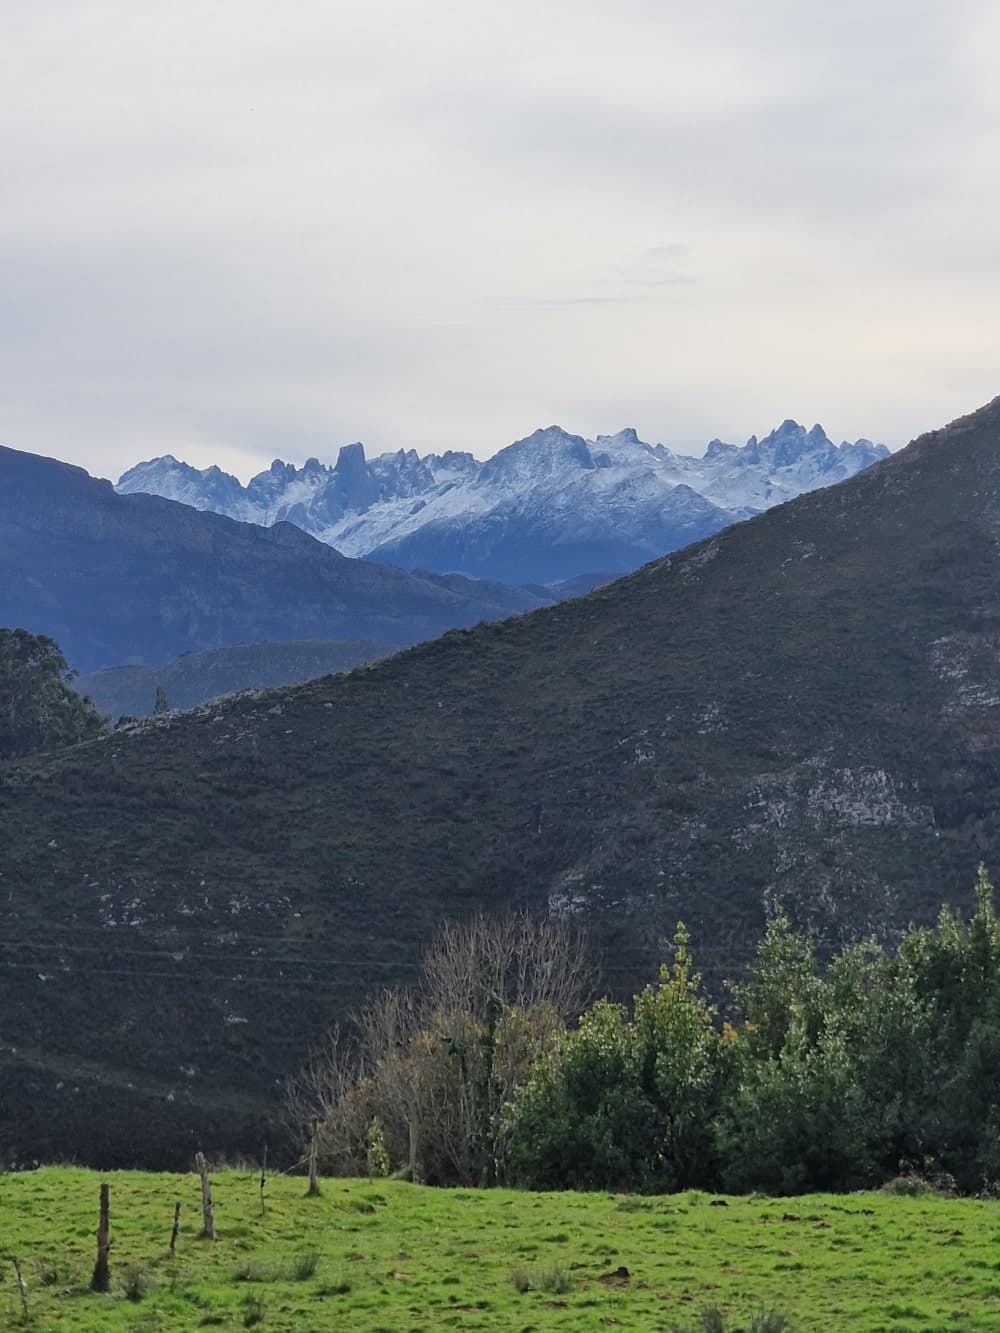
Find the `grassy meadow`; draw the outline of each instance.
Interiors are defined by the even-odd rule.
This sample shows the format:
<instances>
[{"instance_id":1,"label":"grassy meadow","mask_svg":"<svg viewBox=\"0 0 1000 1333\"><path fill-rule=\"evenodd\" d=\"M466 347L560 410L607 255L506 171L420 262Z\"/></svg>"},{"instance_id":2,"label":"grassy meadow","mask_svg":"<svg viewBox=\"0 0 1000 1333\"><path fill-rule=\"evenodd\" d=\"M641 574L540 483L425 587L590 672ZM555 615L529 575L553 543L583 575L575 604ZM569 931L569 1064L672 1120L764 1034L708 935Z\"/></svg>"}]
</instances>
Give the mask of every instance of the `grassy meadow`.
<instances>
[{"instance_id":1,"label":"grassy meadow","mask_svg":"<svg viewBox=\"0 0 1000 1333\"><path fill-rule=\"evenodd\" d=\"M17 1256L25 1279L30 1328L70 1330L188 1330L213 1327L271 1330L547 1329L702 1329L704 1310L721 1310L726 1330L748 1328L761 1308L780 1309L795 1330L1000 1330L1000 1203L877 1194L767 1199L688 1194L654 1197L428 1189L395 1182L325 1180L320 1198L306 1199L303 1179L286 1177L268 1181L262 1217L258 1176L231 1170L212 1177L218 1239L200 1241L200 1189L195 1175L99 1174L75 1168L50 1168L0 1177L0 1327L17 1328L24 1320L12 1259ZM112 1293L98 1296L88 1290L94 1260L99 1181L111 1182ZM176 1258L167 1255L175 1199L183 1204Z\"/></svg>"}]
</instances>

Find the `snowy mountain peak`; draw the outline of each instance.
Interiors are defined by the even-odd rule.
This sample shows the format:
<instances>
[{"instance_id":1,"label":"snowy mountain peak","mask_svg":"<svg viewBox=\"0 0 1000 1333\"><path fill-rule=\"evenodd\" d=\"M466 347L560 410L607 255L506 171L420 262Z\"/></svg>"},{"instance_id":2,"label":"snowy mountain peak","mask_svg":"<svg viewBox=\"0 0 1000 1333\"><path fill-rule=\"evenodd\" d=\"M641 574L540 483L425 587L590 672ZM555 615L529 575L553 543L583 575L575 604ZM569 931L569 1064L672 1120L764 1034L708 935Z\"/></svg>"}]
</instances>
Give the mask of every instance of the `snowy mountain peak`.
<instances>
[{"instance_id":1,"label":"snowy mountain peak","mask_svg":"<svg viewBox=\"0 0 1000 1333\"><path fill-rule=\"evenodd\" d=\"M590 441L552 424L510 444L483 464L466 452L421 455L411 448L368 458L360 441L342 446L332 467L312 457L300 468L277 459L246 486L214 466L200 471L167 455L136 466L121 476L118 491L147 491L258 524L289 521L345 553L443 573L458 572L510 582L547 582L595 571L619 573L811 489L841 481L888 455L885 447L864 439L835 446L820 425L807 428L789 418L762 439L752 436L742 448L714 438L699 459L643 442L633 426Z\"/></svg>"},{"instance_id":2,"label":"snowy mountain peak","mask_svg":"<svg viewBox=\"0 0 1000 1333\"><path fill-rule=\"evenodd\" d=\"M480 484L491 485L523 484L571 468L593 469L594 465L587 442L582 437L569 434L560 427L555 425L539 430L501 450L482 466L478 478Z\"/></svg>"},{"instance_id":3,"label":"snowy mountain peak","mask_svg":"<svg viewBox=\"0 0 1000 1333\"><path fill-rule=\"evenodd\" d=\"M737 446L723 442L715 437L707 446L704 457L705 461L712 462L719 462L734 455L739 451ZM756 437L751 437L750 443L756 444Z\"/></svg>"},{"instance_id":4,"label":"snowy mountain peak","mask_svg":"<svg viewBox=\"0 0 1000 1333\"><path fill-rule=\"evenodd\" d=\"M640 440L635 427L627 427L613 435L597 435L595 441L598 446L605 444L640 445L645 448L649 447Z\"/></svg>"}]
</instances>

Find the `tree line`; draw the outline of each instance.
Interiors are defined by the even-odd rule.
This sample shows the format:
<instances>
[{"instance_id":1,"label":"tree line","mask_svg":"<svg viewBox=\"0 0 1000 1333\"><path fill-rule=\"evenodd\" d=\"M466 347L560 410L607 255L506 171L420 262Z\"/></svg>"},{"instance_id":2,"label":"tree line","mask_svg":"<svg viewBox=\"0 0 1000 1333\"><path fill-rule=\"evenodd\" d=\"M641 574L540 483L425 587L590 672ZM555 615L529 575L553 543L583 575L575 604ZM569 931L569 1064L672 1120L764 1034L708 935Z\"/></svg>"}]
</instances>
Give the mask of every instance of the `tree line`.
<instances>
[{"instance_id":1,"label":"tree line","mask_svg":"<svg viewBox=\"0 0 1000 1333\"><path fill-rule=\"evenodd\" d=\"M587 1004L591 982L584 935L560 924L518 916L446 926L425 955L421 984L382 992L363 1009L349 1031L335 1029L290 1084L287 1107L294 1122L314 1127L325 1169L344 1174L395 1174L430 1183L661 1192L688 1188L781 1194L876 1187L900 1175L970 1192L994 1189L1000 1181L1000 933L991 884L981 868L970 919L945 908L934 927L910 927L894 948L864 940L821 962L812 941L779 912L771 919L744 980L727 985L724 1017L705 994L683 926L678 926L671 960L628 1006L603 999Z\"/></svg>"}]
</instances>

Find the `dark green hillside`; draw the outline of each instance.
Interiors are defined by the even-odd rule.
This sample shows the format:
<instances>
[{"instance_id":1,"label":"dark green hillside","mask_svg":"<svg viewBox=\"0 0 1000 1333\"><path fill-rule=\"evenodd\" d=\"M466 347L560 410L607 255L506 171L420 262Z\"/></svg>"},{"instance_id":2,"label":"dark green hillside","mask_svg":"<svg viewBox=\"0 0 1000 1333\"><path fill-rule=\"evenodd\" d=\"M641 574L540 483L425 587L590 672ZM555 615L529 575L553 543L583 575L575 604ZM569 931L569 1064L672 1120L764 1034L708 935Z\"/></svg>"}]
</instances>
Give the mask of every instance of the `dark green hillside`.
<instances>
[{"instance_id":1,"label":"dark green hillside","mask_svg":"<svg viewBox=\"0 0 1000 1333\"><path fill-rule=\"evenodd\" d=\"M2 975L0 1050L18 1047L0 1140L31 1141L26 1106L77 1114L66 1071L84 1056L92 1073L141 1090L143 1118L154 1101L185 1132L207 1106L249 1094L265 1106L309 1036L373 984L407 977L419 945L441 916L513 901L583 916L604 946L608 984L626 991L648 976L682 916L704 969L716 979L745 960L775 899L830 944L869 930L885 934L967 896L976 860L996 861L1000 788L1000 400L839 487L814 493L577 599L519 619L458 632L351 674L173 716L8 773L0 792ZM122 1157L163 1157L158 1144L140 1137L122 1096L113 1140ZM233 1120L229 1141L250 1133Z\"/></svg>"}]
</instances>

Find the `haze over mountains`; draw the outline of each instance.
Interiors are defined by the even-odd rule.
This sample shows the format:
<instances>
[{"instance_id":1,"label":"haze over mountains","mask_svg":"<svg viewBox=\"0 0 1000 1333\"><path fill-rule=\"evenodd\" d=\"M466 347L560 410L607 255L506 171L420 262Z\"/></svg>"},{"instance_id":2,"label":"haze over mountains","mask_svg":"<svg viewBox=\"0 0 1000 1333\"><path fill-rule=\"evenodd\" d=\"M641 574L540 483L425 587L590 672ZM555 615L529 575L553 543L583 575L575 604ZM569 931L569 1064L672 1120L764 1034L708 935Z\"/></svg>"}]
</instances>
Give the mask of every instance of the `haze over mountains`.
<instances>
[{"instance_id":1,"label":"haze over mountains","mask_svg":"<svg viewBox=\"0 0 1000 1333\"><path fill-rule=\"evenodd\" d=\"M655 974L679 917L690 927L696 959L711 978L737 973L778 901L825 946L934 917L942 900L969 901L976 862L1000 859L1000 399L836 487L811 492L568 603L450 634L353 673L169 716L0 774L0 839L5 848L0 930L16 958L0 1029L6 1096L0 1140L44 1150L53 1122L63 1127L62 1150L107 1162L136 1158L136 1126L155 1124L159 1164L186 1159L193 1141L246 1144L309 1040L374 987L411 977L420 945L443 918L516 904L586 922L604 953L607 988L624 995Z\"/></svg>"},{"instance_id":2,"label":"haze over mountains","mask_svg":"<svg viewBox=\"0 0 1000 1333\"><path fill-rule=\"evenodd\" d=\"M752 437L741 449L714 439L701 459L679 456L663 446L644 443L631 428L589 441L553 426L515 442L484 463L457 451L421 457L411 449L367 460L361 443L344 446L332 468L310 458L301 469L278 460L246 485L215 467L199 470L168 456L141 463L122 475L116 487L121 494L152 493L253 523L292 522L344 553L415 569L461 573L513 583L547 583L594 571L620 574L809 490L843 480L889 454L885 447L864 439L835 446L818 424L809 430L788 419L763 439Z\"/></svg>"},{"instance_id":3,"label":"haze over mountains","mask_svg":"<svg viewBox=\"0 0 1000 1333\"><path fill-rule=\"evenodd\" d=\"M346 558L287 521L264 529L148 494L122 495L77 467L0 447L0 623L56 637L71 665L84 671L127 663L164 663L178 654L257 640L368 640L395 647L435 636L444 630L531 609L554 600L554 594L453 577L413 574L394 567Z\"/></svg>"},{"instance_id":4,"label":"haze over mountains","mask_svg":"<svg viewBox=\"0 0 1000 1333\"><path fill-rule=\"evenodd\" d=\"M127 665L79 675L74 687L92 701L101 714L115 720L124 716L139 717L153 714L159 690L170 709L193 708L208 700L244 689L265 689L342 672L388 655L393 649L388 645L362 641L339 641L294 640L233 645L184 654L170 662L158 665Z\"/></svg>"}]
</instances>

